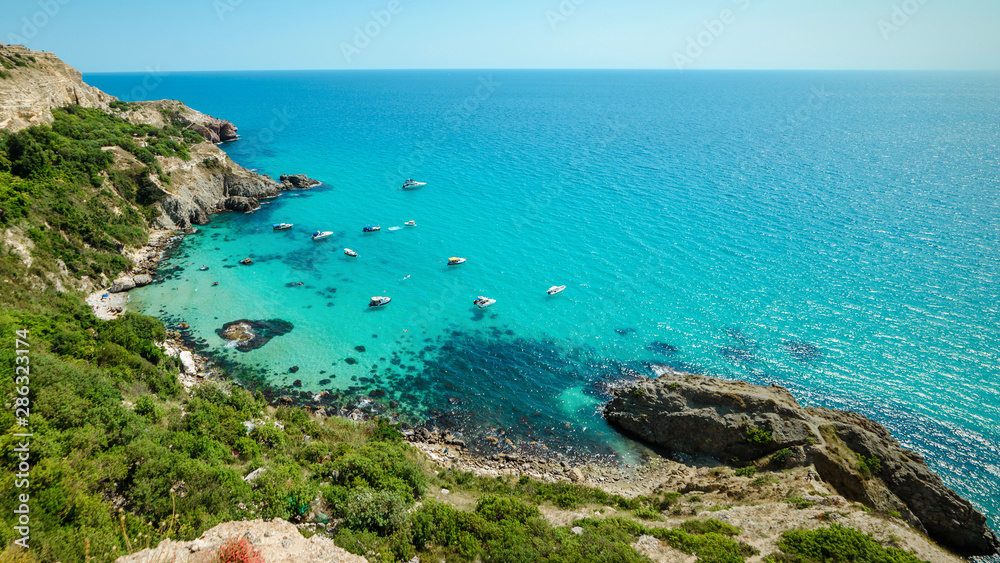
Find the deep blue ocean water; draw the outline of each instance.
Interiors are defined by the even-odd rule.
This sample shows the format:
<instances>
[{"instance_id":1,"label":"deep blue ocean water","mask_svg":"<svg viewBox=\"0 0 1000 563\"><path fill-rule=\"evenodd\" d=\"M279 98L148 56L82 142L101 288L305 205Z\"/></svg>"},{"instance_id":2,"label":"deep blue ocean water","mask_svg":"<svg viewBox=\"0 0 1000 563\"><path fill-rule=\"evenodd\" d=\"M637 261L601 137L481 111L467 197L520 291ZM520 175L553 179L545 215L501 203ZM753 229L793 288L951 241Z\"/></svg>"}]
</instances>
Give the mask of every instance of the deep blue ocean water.
<instances>
[{"instance_id":1,"label":"deep blue ocean water","mask_svg":"<svg viewBox=\"0 0 1000 563\"><path fill-rule=\"evenodd\" d=\"M662 363L712 375L787 386L803 404L857 410L886 425L905 446L921 452L944 480L997 521L1000 516L1000 284L1000 74L947 73L513 71L368 71L84 76L88 82L126 100L172 98L238 125L242 139L222 146L236 162L271 175L303 172L326 183L308 192L286 193L256 213L217 216L164 264L169 280L132 293L143 312L189 323L217 354L243 363L280 386L300 378L303 390L363 394L382 388L405 415L458 418L471 436L504 434L519 442L543 441L554 449L635 460L635 447L606 427L599 414L605 385ZM295 328L252 353L226 349L214 330L240 318L287 320ZM397 190L407 176L429 183L418 191ZM373 294L394 298L384 309L366 307ZM471 304L478 294L498 299L482 312ZM320 243L309 239L315 229L336 233ZM271 232L271 223L295 222L291 231ZM462 266L447 267L450 255L469 258ZM245 255L256 259L253 267L233 267ZM567 285L562 295L546 296L551 285ZM362 234L368 223L381 224L382 232ZM345 246L361 253L356 260L343 256Z\"/></svg>"}]
</instances>

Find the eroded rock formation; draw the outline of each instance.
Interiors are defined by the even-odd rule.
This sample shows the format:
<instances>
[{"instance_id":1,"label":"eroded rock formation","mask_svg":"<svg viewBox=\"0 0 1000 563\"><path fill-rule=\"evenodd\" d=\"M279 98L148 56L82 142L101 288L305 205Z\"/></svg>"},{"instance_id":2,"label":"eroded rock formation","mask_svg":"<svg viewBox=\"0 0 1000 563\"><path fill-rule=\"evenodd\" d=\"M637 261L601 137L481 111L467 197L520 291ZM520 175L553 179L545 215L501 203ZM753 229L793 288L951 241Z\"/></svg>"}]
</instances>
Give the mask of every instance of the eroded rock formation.
<instances>
[{"instance_id":1,"label":"eroded rock formation","mask_svg":"<svg viewBox=\"0 0 1000 563\"><path fill-rule=\"evenodd\" d=\"M917 453L903 449L884 427L857 413L801 407L786 389L776 386L765 387L663 369L658 379L642 381L618 390L605 409L605 416L611 425L640 439L677 452L710 456L725 462L757 460L781 450L791 450L792 463L814 466L822 479L833 485L842 496L883 512L899 512L904 519L942 545L964 555L988 555L1000 552L1000 541L988 527L984 515L947 486Z\"/></svg>"}]
</instances>

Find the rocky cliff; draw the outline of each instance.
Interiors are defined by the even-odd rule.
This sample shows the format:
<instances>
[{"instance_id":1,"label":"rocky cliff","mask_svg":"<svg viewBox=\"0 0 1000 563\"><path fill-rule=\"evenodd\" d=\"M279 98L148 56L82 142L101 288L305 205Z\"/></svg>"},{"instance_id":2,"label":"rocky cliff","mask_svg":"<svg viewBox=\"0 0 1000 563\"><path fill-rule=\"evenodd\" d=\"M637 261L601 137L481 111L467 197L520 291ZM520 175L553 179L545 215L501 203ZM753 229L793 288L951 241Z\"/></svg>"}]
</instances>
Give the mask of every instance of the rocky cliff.
<instances>
[{"instance_id":1,"label":"rocky cliff","mask_svg":"<svg viewBox=\"0 0 1000 563\"><path fill-rule=\"evenodd\" d=\"M234 163L214 144L237 139L237 127L230 122L202 113L174 100L147 101L112 105L117 99L83 82L81 73L63 62L52 53L29 50L21 46L0 46L0 63L3 67L0 77L0 129L14 130L53 122L51 109L73 104L105 110L133 123L163 127L172 125L197 132L207 141L191 147L191 159L187 161L174 157L158 157L158 162L170 181L166 183L154 175L149 178L160 190L162 198L157 205L162 212L152 226L161 229L182 229L207 223L210 214L225 211L249 212L259 208L259 199L277 197L282 190L309 188L320 183L301 175L283 176L281 184L266 176L249 171ZM139 168L144 166L128 153L110 146L115 155L117 168Z\"/></svg>"},{"instance_id":2,"label":"rocky cliff","mask_svg":"<svg viewBox=\"0 0 1000 563\"><path fill-rule=\"evenodd\" d=\"M103 109L108 109L110 103L118 99L82 82L81 73L63 62L50 52L29 50L21 46L0 44L0 124L0 129L17 130L34 125L52 122L51 109L72 104Z\"/></svg>"},{"instance_id":3,"label":"rocky cliff","mask_svg":"<svg viewBox=\"0 0 1000 563\"><path fill-rule=\"evenodd\" d=\"M159 203L162 213L154 222L154 227L168 229L181 229L208 223L210 214L225 211L249 212L259 208L259 200L279 196L281 185L269 177L252 172L232 162L224 152L214 145L206 142L191 148L191 160L185 161L175 157L160 159L161 166L171 179L170 186L157 182L165 196Z\"/></svg>"},{"instance_id":4,"label":"rocky cliff","mask_svg":"<svg viewBox=\"0 0 1000 563\"><path fill-rule=\"evenodd\" d=\"M943 545L964 555L988 555L1000 553L1000 541L988 527L984 515L944 484L917 453L903 449L885 428L857 413L801 407L787 390L776 386L766 387L688 374L661 368L658 380L645 380L619 390L604 411L609 424L642 440L678 452L709 456L733 464L773 465L773 455L782 452L776 459L788 458L790 464L814 466L819 476L845 497L885 513L898 512L907 522Z\"/></svg>"}]
</instances>

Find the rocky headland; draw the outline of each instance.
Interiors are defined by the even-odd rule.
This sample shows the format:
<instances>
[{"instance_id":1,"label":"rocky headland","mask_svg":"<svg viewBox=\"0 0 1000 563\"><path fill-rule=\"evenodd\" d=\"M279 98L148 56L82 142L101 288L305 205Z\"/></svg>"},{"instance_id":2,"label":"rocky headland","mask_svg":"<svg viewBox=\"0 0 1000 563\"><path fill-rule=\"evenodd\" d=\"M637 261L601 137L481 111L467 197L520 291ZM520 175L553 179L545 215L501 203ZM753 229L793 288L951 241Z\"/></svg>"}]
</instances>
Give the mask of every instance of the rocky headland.
<instances>
[{"instance_id":1,"label":"rocky headland","mask_svg":"<svg viewBox=\"0 0 1000 563\"><path fill-rule=\"evenodd\" d=\"M841 496L886 514L897 514L911 526L943 545L963 555L991 555L1000 552L1000 539L988 528L985 516L942 482L917 453L902 448L884 427L857 413L800 406L786 389L776 386L766 387L696 375L660 368L660 376L619 389L604 411L609 423L627 434L670 451L709 457L735 465L813 467L821 480L831 485Z\"/></svg>"}]
</instances>

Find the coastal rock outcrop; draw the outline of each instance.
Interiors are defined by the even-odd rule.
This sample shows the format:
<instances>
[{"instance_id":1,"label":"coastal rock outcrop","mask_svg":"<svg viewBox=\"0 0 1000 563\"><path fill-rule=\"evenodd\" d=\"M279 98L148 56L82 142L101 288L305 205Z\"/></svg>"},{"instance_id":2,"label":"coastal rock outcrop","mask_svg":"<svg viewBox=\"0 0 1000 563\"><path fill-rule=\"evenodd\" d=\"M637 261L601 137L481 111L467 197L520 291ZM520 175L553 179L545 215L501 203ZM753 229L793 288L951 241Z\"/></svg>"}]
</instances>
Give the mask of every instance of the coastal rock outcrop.
<instances>
[{"instance_id":1,"label":"coastal rock outcrop","mask_svg":"<svg viewBox=\"0 0 1000 563\"><path fill-rule=\"evenodd\" d=\"M119 293L150 284L153 280L152 276L147 274L140 274L133 277L124 276L115 280L109 288L109 293Z\"/></svg>"},{"instance_id":2,"label":"coastal rock outcrop","mask_svg":"<svg viewBox=\"0 0 1000 563\"><path fill-rule=\"evenodd\" d=\"M276 197L280 194L280 185L269 177L245 169L231 162L222 150L210 143L202 143L191 148L191 161L183 161L178 158L162 159L161 164L172 180L171 186L165 187L166 195L158 204L162 212L155 222L155 227L167 229L185 229L195 225L207 225L211 213L226 211L251 212L259 207L259 200Z\"/></svg>"},{"instance_id":3,"label":"coastal rock outcrop","mask_svg":"<svg viewBox=\"0 0 1000 563\"><path fill-rule=\"evenodd\" d=\"M229 121L208 116L208 118L198 122L189 120L190 128L201 135L210 142L217 143L235 140L238 138L237 127Z\"/></svg>"},{"instance_id":4,"label":"coastal rock outcrop","mask_svg":"<svg viewBox=\"0 0 1000 563\"><path fill-rule=\"evenodd\" d=\"M288 333L293 329L293 325L289 322L278 319L259 321L243 319L224 324L221 329L217 329L216 333L221 337L233 343L238 350L246 352L262 347L272 338Z\"/></svg>"},{"instance_id":5,"label":"coastal rock outcrop","mask_svg":"<svg viewBox=\"0 0 1000 563\"><path fill-rule=\"evenodd\" d=\"M251 212L260 208L259 202L254 198L234 196L228 198L224 201L223 206L226 210L237 212Z\"/></svg>"},{"instance_id":6,"label":"coastal rock outcrop","mask_svg":"<svg viewBox=\"0 0 1000 563\"><path fill-rule=\"evenodd\" d=\"M281 184L281 189L285 191L296 189L308 189L322 183L317 180L310 178L303 174L298 174L294 175L282 175L278 178Z\"/></svg>"},{"instance_id":7,"label":"coastal rock outcrop","mask_svg":"<svg viewBox=\"0 0 1000 563\"><path fill-rule=\"evenodd\" d=\"M814 465L819 475L845 497L885 513L897 512L914 527L928 534L933 540L964 555L989 555L1000 553L1000 541L987 525L985 516L942 482L917 453L903 449L883 426L857 413L801 407L786 389L776 386L762 387L739 381L724 380L659 368L660 377L620 388L604 410L609 424L642 440L673 451L713 457L722 461L757 460L781 450L790 450L791 464Z\"/></svg>"}]
</instances>

